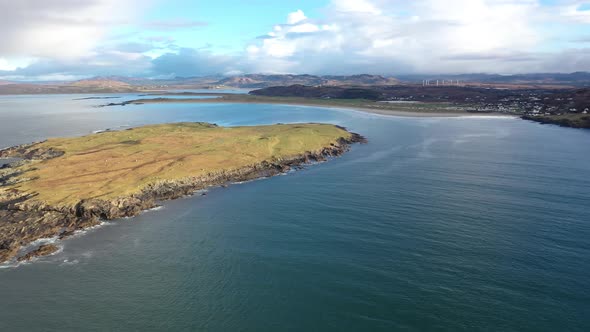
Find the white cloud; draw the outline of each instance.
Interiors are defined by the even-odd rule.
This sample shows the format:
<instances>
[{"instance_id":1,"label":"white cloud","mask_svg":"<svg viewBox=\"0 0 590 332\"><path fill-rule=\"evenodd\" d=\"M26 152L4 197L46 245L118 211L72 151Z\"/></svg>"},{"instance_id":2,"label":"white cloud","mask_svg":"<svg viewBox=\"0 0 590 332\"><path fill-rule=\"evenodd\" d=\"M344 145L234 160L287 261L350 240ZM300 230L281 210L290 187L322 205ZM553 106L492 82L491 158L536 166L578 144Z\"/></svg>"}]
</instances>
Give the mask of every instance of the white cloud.
<instances>
[{"instance_id":1,"label":"white cloud","mask_svg":"<svg viewBox=\"0 0 590 332\"><path fill-rule=\"evenodd\" d=\"M548 41L543 31L543 23L562 21L570 17L582 22L590 15L590 11L579 11L579 3L568 3L555 7L544 6L537 0L416 0L412 1L394 0L332 0L321 20L310 18L301 21L293 20L293 16L306 17L302 11L289 14L286 24L279 30L275 28L271 38L258 41L256 52L249 52L250 60L256 70L264 72L371 72L387 73L414 72L517 72L533 68L543 70L543 65L555 69L554 64L549 65L549 58L559 56L564 52L546 53L539 52ZM590 70L586 65L578 70ZM561 15L547 15L556 11ZM569 55L576 50L568 50Z\"/></svg>"},{"instance_id":2,"label":"white cloud","mask_svg":"<svg viewBox=\"0 0 590 332\"><path fill-rule=\"evenodd\" d=\"M4 58L0 58L0 70L6 70L4 71L14 70L18 67Z\"/></svg>"},{"instance_id":3,"label":"white cloud","mask_svg":"<svg viewBox=\"0 0 590 332\"><path fill-rule=\"evenodd\" d=\"M383 12L374 5L374 4L367 0L341 0L337 1L333 1L332 5L335 10L341 12L357 14L361 13L362 14L368 14L379 15Z\"/></svg>"},{"instance_id":4,"label":"white cloud","mask_svg":"<svg viewBox=\"0 0 590 332\"><path fill-rule=\"evenodd\" d=\"M289 32L294 33L299 33L316 32L320 30L320 27L314 24L308 23L304 24L302 24L296 25L289 30Z\"/></svg>"},{"instance_id":5,"label":"white cloud","mask_svg":"<svg viewBox=\"0 0 590 332\"><path fill-rule=\"evenodd\" d=\"M133 13L143 6L141 0L89 0L85 1L69 0L21 0L17 1L7 0L0 0L0 31L2 31L2 41L0 45L0 55L16 57L22 56L31 57L45 57L60 58L86 56L91 54L98 43L102 40L113 25L129 23L133 18Z\"/></svg>"},{"instance_id":6,"label":"white cloud","mask_svg":"<svg viewBox=\"0 0 590 332\"><path fill-rule=\"evenodd\" d=\"M382 74L488 72L500 73L590 70L587 38L582 32L590 26L590 12L580 7L588 0L558 0L554 6L537 0L333 0L321 11L321 18L308 17L301 9L287 14L284 21L268 27L268 34L254 38L240 54L219 54L197 49L183 48L173 32L201 27L205 22L183 18L164 21L142 21L139 15L153 0L0 0L0 29L2 36L0 47L0 75L63 77L118 74L133 75L191 75L236 72L350 74L359 73L377 73ZM114 28L122 26L132 29L113 36ZM166 30L165 35L145 36L145 27L151 35L158 30ZM567 40L567 50L555 40Z\"/></svg>"},{"instance_id":7,"label":"white cloud","mask_svg":"<svg viewBox=\"0 0 590 332\"><path fill-rule=\"evenodd\" d=\"M263 38L260 45L249 45L247 48L248 59L253 71L276 72L289 71L288 67L295 66L296 62L285 59L296 55L299 51L309 49L306 37L310 37L319 44L313 45L313 49L322 49L335 47L336 45L328 40L321 40L317 38L317 34L324 32L334 32L339 28L333 25L310 23L302 11L299 10L288 15L287 20L289 24L283 25L276 25L273 31L268 33L269 38Z\"/></svg>"},{"instance_id":8,"label":"white cloud","mask_svg":"<svg viewBox=\"0 0 590 332\"><path fill-rule=\"evenodd\" d=\"M584 24L590 24L590 10L581 10L581 6L586 5L590 5L590 3L583 1L574 1L570 3L563 6L560 11L560 16L572 21Z\"/></svg>"},{"instance_id":9,"label":"white cloud","mask_svg":"<svg viewBox=\"0 0 590 332\"><path fill-rule=\"evenodd\" d=\"M287 22L289 24L296 24L301 22L307 19L307 18L302 10L298 10L295 12L293 12L288 15Z\"/></svg>"}]
</instances>

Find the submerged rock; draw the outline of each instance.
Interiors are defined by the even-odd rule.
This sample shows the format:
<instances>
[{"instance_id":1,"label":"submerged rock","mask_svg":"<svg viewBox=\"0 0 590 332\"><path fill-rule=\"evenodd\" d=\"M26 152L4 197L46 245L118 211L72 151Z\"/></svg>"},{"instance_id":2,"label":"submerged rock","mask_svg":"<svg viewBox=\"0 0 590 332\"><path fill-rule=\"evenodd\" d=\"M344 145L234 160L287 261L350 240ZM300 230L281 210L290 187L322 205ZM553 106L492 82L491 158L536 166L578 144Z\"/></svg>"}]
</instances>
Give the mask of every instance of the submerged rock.
<instances>
[{"instance_id":1,"label":"submerged rock","mask_svg":"<svg viewBox=\"0 0 590 332\"><path fill-rule=\"evenodd\" d=\"M36 249L18 258L17 261L21 262L24 261L29 261L32 259L40 256L44 256L49 255L58 251L59 249L60 248L53 244L43 244Z\"/></svg>"}]
</instances>

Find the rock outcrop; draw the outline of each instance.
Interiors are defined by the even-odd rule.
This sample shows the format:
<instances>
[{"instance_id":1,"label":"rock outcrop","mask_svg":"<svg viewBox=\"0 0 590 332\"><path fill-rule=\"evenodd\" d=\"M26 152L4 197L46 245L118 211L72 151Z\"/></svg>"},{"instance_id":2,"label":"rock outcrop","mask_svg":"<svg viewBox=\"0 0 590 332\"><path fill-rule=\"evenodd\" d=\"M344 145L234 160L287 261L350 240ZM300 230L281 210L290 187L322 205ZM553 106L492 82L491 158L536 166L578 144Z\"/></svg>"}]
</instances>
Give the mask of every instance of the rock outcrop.
<instances>
[{"instance_id":1,"label":"rock outcrop","mask_svg":"<svg viewBox=\"0 0 590 332\"><path fill-rule=\"evenodd\" d=\"M59 249L60 248L53 244L42 244L36 249L18 258L17 261L21 262L24 261L29 261L36 257L49 255L54 253L58 251Z\"/></svg>"}]
</instances>

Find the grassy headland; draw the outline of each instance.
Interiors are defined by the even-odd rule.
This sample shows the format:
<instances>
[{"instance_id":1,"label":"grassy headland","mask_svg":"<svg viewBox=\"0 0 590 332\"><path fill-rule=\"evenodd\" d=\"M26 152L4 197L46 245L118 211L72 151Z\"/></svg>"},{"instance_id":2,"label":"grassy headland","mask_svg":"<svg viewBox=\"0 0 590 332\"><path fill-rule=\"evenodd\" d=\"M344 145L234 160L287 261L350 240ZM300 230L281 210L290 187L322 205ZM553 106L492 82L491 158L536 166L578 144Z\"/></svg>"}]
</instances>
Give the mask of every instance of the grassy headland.
<instances>
[{"instance_id":1,"label":"grassy headland","mask_svg":"<svg viewBox=\"0 0 590 332\"><path fill-rule=\"evenodd\" d=\"M120 131L111 131L75 138L54 138L43 142L0 150L0 157L24 157L24 162L0 170L0 262L16 255L19 247L37 239L57 235L96 224L98 218L109 219L135 215L141 211L156 206L156 200L176 198L210 186L277 174L297 165L343 153L350 143L361 141L361 137L337 126L324 124L282 124L263 126L225 128L205 123L178 123L174 124L154 125Z\"/></svg>"}]
</instances>

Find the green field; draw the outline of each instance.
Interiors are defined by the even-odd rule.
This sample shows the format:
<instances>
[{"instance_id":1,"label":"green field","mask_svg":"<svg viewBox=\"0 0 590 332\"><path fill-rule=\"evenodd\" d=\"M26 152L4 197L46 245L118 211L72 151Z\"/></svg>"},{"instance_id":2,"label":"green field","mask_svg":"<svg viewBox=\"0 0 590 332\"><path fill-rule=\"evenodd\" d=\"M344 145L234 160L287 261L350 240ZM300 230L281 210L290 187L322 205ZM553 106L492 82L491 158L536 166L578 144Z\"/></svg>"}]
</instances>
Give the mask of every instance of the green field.
<instances>
[{"instance_id":1,"label":"green field","mask_svg":"<svg viewBox=\"0 0 590 332\"><path fill-rule=\"evenodd\" d=\"M308 152L316 153L327 147L338 144L340 138L349 139L352 134L337 126L324 124L296 124L226 128L204 123L178 123L148 126L121 131L114 131L74 138L54 138L29 147L19 154L52 150L65 152L62 156L50 159L34 161L18 168L20 178L29 180L0 188L3 192L14 191L36 195L34 199L53 205L72 205L83 199L101 198L106 199L130 195L138 193L148 185L164 181L177 180L234 170L266 161L273 162L300 156Z\"/></svg>"}]
</instances>

